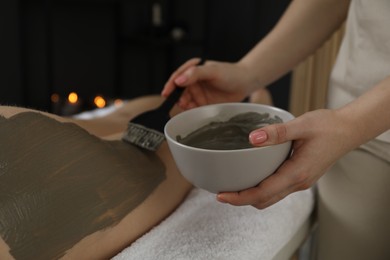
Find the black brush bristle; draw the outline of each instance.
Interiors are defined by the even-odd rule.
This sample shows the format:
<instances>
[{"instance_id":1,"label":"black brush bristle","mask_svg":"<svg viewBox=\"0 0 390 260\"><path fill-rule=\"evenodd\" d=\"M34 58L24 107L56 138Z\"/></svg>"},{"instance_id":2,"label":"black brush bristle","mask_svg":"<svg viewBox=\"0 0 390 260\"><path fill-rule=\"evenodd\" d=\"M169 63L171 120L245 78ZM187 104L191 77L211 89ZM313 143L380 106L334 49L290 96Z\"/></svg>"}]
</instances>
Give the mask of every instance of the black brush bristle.
<instances>
[{"instance_id":1,"label":"black brush bristle","mask_svg":"<svg viewBox=\"0 0 390 260\"><path fill-rule=\"evenodd\" d=\"M128 123L128 127L127 130L122 138L125 141L136 145L145 149L153 151L157 150L159 146L165 138L164 134L164 128L165 124L169 121L170 117L169 112L180 97L184 89L177 87L168 97L158 108L144 113L136 117Z\"/></svg>"}]
</instances>

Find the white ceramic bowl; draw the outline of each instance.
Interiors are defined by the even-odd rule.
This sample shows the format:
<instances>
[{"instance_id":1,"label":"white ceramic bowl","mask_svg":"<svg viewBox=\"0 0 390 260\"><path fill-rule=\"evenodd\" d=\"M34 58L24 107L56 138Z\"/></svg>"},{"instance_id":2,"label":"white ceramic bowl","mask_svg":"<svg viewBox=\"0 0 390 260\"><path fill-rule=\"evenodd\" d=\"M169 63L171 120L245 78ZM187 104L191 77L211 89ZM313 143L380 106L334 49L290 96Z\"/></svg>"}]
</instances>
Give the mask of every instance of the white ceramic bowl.
<instances>
[{"instance_id":1,"label":"white ceramic bowl","mask_svg":"<svg viewBox=\"0 0 390 260\"><path fill-rule=\"evenodd\" d=\"M291 142L287 142L282 144L263 147L251 148L235 150L211 150L192 147L179 143L176 139L178 135L185 136L197 129L213 121L219 120L225 121L235 115L246 112L269 113L271 118L276 115L286 122L295 117L287 111L274 107L265 105L246 103L222 103L224 104L209 105L196 108L183 112L170 119L167 123L164 130L168 144L178 168L183 176L196 187L204 189L214 193L226 191L238 191L255 186L275 171L290 154L291 146Z\"/></svg>"}]
</instances>

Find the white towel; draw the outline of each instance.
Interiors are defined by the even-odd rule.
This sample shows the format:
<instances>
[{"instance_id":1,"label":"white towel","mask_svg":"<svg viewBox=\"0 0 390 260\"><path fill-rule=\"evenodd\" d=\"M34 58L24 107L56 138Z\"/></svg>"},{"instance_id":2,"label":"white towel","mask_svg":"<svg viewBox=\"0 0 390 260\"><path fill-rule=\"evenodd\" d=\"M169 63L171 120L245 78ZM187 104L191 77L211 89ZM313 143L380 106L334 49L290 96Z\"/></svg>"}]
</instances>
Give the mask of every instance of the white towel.
<instances>
[{"instance_id":1,"label":"white towel","mask_svg":"<svg viewBox=\"0 0 390 260\"><path fill-rule=\"evenodd\" d=\"M244 259L248 260L253 259L260 260L272 259L277 253L293 236L310 215L314 205L313 190L300 191L290 195L276 204L264 210L258 210L250 206L237 207L217 202L213 193L194 188L184 202L170 216L112 259L115 260L153 260L157 259L161 260L188 259L194 260L201 259Z\"/></svg>"},{"instance_id":2,"label":"white towel","mask_svg":"<svg viewBox=\"0 0 390 260\"><path fill-rule=\"evenodd\" d=\"M310 215L314 206L314 197L312 189L292 194L276 204L264 210L258 210L250 206L236 207L217 202L214 194L195 188L178 208L166 219L112 259L115 260L204 260L215 259L228 260L232 259L259 260L265 260L272 259L277 253L293 236ZM118 107L110 106L103 109L96 109L75 116L79 118L86 119L107 115Z\"/></svg>"}]
</instances>

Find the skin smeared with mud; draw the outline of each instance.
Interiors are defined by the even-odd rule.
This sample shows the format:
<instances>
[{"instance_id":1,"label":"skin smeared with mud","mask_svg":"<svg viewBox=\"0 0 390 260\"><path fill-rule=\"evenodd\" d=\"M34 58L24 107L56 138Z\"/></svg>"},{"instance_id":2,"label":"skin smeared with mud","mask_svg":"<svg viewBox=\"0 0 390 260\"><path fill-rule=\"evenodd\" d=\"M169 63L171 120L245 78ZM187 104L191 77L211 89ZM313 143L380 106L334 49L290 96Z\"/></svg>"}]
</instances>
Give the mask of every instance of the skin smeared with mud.
<instances>
[{"instance_id":1,"label":"skin smeared with mud","mask_svg":"<svg viewBox=\"0 0 390 260\"><path fill-rule=\"evenodd\" d=\"M268 113L247 112L239 114L231 118L227 121L214 121L192 132L185 137L178 136L177 141L186 145L199 148L217 150L229 150L244 149L253 147L250 143L248 138L251 131L270 124L283 123L282 119L276 116L271 118Z\"/></svg>"},{"instance_id":2,"label":"skin smeared with mud","mask_svg":"<svg viewBox=\"0 0 390 260\"><path fill-rule=\"evenodd\" d=\"M73 123L61 123L38 113L24 112L8 119L0 117L0 236L10 248L11 255L17 259L58 259L83 238L97 231L114 226L150 195L153 191L166 177L164 164L154 153L144 151L134 146L118 141L104 141L88 133Z\"/></svg>"}]
</instances>

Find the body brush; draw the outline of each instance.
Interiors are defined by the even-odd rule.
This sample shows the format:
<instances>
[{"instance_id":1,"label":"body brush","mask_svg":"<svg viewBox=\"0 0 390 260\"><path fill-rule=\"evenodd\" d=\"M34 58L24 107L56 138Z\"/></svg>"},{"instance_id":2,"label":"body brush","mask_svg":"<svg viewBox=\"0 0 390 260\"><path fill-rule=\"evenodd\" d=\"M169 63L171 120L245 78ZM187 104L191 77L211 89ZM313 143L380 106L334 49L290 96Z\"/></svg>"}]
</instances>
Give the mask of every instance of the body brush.
<instances>
[{"instance_id":1,"label":"body brush","mask_svg":"<svg viewBox=\"0 0 390 260\"><path fill-rule=\"evenodd\" d=\"M129 121L127 129L122 138L122 140L136 145L151 151L156 151L161 143L165 140L164 131L164 127L170 118L169 112L180 97L185 88L181 88L177 87L175 89L159 107L153 110L148 111L137 116L133 120Z\"/></svg>"}]
</instances>

